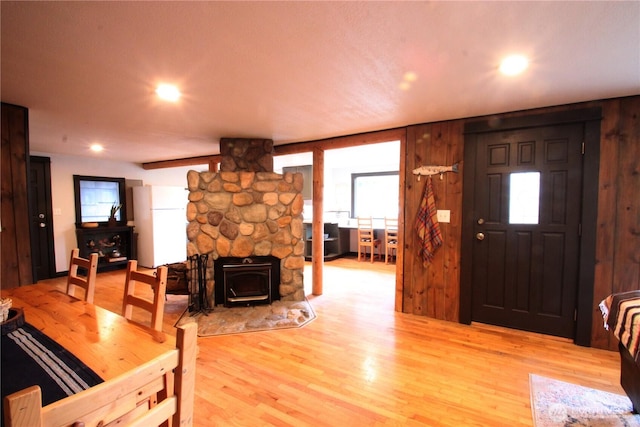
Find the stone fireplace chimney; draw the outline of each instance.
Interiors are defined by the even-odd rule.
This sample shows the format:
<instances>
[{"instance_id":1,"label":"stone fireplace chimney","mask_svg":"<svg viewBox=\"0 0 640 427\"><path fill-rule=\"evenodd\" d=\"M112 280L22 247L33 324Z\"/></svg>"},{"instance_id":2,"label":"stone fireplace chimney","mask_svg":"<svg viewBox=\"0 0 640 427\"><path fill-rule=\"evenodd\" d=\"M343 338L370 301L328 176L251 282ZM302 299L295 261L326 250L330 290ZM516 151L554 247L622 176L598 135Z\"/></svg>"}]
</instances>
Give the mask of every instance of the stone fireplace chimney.
<instances>
[{"instance_id":1,"label":"stone fireplace chimney","mask_svg":"<svg viewBox=\"0 0 640 427\"><path fill-rule=\"evenodd\" d=\"M222 285L214 282L214 261L221 257L233 257L241 259L254 257L273 256L280 260L280 283L272 284L279 287L280 300L304 301L303 269L304 265L302 174L298 173L277 174L273 172L273 140L223 138L220 143L222 157L220 173L189 171L187 175L189 194L189 202L187 206L187 248L188 256L208 254L207 277L207 295L213 301L215 287ZM222 304L222 301L214 301L210 306Z\"/></svg>"},{"instance_id":2,"label":"stone fireplace chimney","mask_svg":"<svg viewBox=\"0 0 640 427\"><path fill-rule=\"evenodd\" d=\"M269 139L251 139L229 138L222 138L220 141L220 153L222 158L220 168L221 171L227 171L234 172L239 171L262 172L273 172L273 141Z\"/></svg>"}]
</instances>

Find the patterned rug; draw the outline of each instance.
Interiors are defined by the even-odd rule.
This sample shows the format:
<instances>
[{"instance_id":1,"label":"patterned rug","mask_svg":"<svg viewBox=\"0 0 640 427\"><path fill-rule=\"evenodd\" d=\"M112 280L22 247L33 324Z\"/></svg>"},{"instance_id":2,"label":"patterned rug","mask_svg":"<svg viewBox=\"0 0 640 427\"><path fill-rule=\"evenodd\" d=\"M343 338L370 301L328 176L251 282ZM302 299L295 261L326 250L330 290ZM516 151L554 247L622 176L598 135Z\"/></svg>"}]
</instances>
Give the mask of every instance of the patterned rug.
<instances>
[{"instance_id":1,"label":"patterned rug","mask_svg":"<svg viewBox=\"0 0 640 427\"><path fill-rule=\"evenodd\" d=\"M632 405L627 396L597 390L536 375L530 373L531 408L535 427L562 426L640 426L640 415L632 414Z\"/></svg>"},{"instance_id":2,"label":"patterned rug","mask_svg":"<svg viewBox=\"0 0 640 427\"><path fill-rule=\"evenodd\" d=\"M175 325L179 325L188 322L198 322L198 335L202 337L207 336L271 330L302 327L314 319L316 315L307 299L303 301L276 301L269 305L259 305L247 307L232 307L216 306L212 311L205 313L193 313L185 312Z\"/></svg>"}]
</instances>

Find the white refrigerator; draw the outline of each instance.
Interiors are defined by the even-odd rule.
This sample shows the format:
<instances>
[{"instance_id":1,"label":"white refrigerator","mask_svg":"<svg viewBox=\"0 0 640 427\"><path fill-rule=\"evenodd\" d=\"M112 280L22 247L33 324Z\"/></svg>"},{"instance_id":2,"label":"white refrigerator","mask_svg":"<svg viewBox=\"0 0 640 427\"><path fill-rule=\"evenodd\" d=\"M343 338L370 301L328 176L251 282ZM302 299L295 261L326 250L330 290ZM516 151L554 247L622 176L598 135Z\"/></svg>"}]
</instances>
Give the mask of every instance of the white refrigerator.
<instances>
[{"instance_id":1,"label":"white refrigerator","mask_svg":"<svg viewBox=\"0 0 640 427\"><path fill-rule=\"evenodd\" d=\"M137 247L138 265L145 267L152 268L169 263L174 263L186 261L186 252L187 243L186 228L187 224L186 215L186 206L188 202L188 192L185 188L176 186L138 186L133 188L133 197L135 230L138 234Z\"/></svg>"}]
</instances>

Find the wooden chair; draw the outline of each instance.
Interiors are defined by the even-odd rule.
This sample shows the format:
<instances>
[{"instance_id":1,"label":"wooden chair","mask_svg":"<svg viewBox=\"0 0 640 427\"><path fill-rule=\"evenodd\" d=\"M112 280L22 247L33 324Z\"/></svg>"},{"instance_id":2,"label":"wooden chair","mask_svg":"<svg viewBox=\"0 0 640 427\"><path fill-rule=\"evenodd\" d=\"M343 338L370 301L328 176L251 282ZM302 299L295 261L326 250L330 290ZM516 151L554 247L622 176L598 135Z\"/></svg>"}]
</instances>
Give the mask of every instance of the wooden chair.
<instances>
[{"instance_id":1,"label":"wooden chair","mask_svg":"<svg viewBox=\"0 0 640 427\"><path fill-rule=\"evenodd\" d=\"M177 327L176 347L131 371L43 407L40 386L32 386L4 398L4 418L6 427L83 426L121 425L142 427L163 425L182 426L189 426L193 424L193 416L197 339L197 323L189 323ZM159 401L154 406L148 403L157 397Z\"/></svg>"},{"instance_id":2,"label":"wooden chair","mask_svg":"<svg viewBox=\"0 0 640 427\"><path fill-rule=\"evenodd\" d=\"M94 300L95 284L97 272L98 258L98 253L91 253L88 260L79 256L79 248L74 248L71 253L69 268L67 279L67 287L66 291L68 295L75 297L75 290L76 286L84 289L84 300L92 304ZM85 269L83 275L79 274L79 268Z\"/></svg>"},{"instance_id":3,"label":"wooden chair","mask_svg":"<svg viewBox=\"0 0 640 427\"><path fill-rule=\"evenodd\" d=\"M129 320L133 320L133 308L137 307L151 313L150 329L154 332L154 338L160 340L164 339L162 328L168 270L166 266L161 266L157 268L155 272L145 272L137 270L137 260L128 260L122 309L122 315ZM140 294L136 294L136 282L140 282L151 286L153 293L153 299L149 299Z\"/></svg>"},{"instance_id":4,"label":"wooden chair","mask_svg":"<svg viewBox=\"0 0 640 427\"><path fill-rule=\"evenodd\" d=\"M385 218L385 264L388 264L389 256L397 257L398 237L398 220L395 218Z\"/></svg>"},{"instance_id":5,"label":"wooden chair","mask_svg":"<svg viewBox=\"0 0 640 427\"><path fill-rule=\"evenodd\" d=\"M373 227L373 221L371 217L364 218L362 217L357 217L358 225L358 261L360 261L361 252L366 260L367 247L371 248L371 261L373 264L375 249L379 247L381 240L376 238Z\"/></svg>"}]
</instances>

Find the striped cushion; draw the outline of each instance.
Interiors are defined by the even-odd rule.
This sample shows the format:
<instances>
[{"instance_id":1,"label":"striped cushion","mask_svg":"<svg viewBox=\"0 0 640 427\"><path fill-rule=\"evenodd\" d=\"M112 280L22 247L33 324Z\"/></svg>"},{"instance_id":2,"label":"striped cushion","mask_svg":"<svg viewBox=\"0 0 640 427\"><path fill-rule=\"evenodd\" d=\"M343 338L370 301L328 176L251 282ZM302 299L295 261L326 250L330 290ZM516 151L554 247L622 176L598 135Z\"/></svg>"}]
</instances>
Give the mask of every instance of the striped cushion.
<instances>
[{"instance_id":1,"label":"striped cushion","mask_svg":"<svg viewBox=\"0 0 640 427\"><path fill-rule=\"evenodd\" d=\"M606 323L620 342L637 362L639 361L638 352L640 340L640 291L631 291L622 293L614 294L610 299L610 304L608 312L606 315Z\"/></svg>"}]
</instances>

